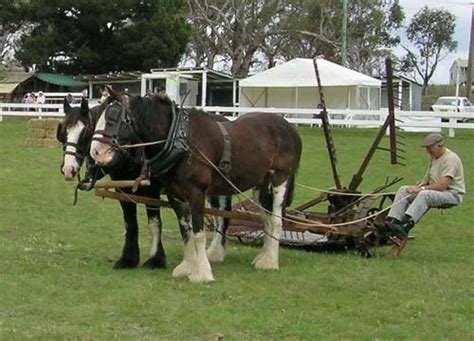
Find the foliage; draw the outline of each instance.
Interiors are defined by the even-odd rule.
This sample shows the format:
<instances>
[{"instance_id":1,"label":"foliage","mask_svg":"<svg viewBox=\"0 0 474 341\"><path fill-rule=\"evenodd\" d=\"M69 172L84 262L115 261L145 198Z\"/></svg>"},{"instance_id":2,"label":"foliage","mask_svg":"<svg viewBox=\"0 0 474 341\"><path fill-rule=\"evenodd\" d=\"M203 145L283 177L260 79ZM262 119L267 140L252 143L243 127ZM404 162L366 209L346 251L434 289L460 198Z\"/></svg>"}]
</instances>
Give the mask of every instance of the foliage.
<instances>
[{"instance_id":1,"label":"foliage","mask_svg":"<svg viewBox=\"0 0 474 341\"><path fill-rule=\"evenodd\" d=\"M456 17L447 10L441 9L431 9L425 6L415 15L407 28L407 39L414 45L415 50L404 46L407 53L405 57L405 70L411 71L420 76L423 82L424 88L426 88L438 65L439 61L446 57L447 53L455 51L457 43L454 39L455 23Z\"/></svg>"},{"instance_id":2,"label":"foliage","mask_svg":"<svg viewBox=\"0 0 474 341\"><path fill-rule=\"evenodd\" d=\"M188 53L193 56L196 65L205 63L209 67L213 67L216 56L221 56L231 64L230 71L234 76L245 77L255 60L255 55L265 39L269 34L269 27L274 24L282 10L282 1L278 0L265 1L261 0L238 1L213 0L204 2L196 0L188 0L189 10L188 18L194 28Z\"/></svg>"},{"instance_id":3,"label":"foliage","mask_svg":"<svg viewBox=\"0 0 474 341\"><path fill-rule=\"evenodd\" d=\"M62 149L26 148L26 120L5 119L0 125L0 178L4 179L0 193L2 212L0 220L0 286L0 338L6 340L38 339L43 340L83 339L88 340L198 340L223 338L233 340L372 339L473 340L472 321L474 317L472 247L474 240L471 213L474 208L473 196L467 195L462 205L444 212L430 211L413 231L415 236L398 259L387 257L364 259L353 253L316 253L293 249L282 249L280 272L256 271L250 263L260 250L231 242L225 262L214 266L215 284L195 285L185 280L173 280L171 270L181 261L182 251L176 220L169 210L164 210L164 241L170 267L164 271L141 269L119 271L112 269L113 262L119 254L123 237L120 211L116 202L100 200L91 193L80 193L78 206L71 206L74 185L65 183L59 171ZM367 192L384 182L386 174L404 176L406 184L416 181L425 170L426 163L419 145L423 135L410 133L404 140L409 162L407 167L388 165L389 153L377 152L360 190ZM332 185L326 149L320 128L298 128L303 140L303 158L296 182L324 189ZM374 138L375 130L349 129L333 129L342 179L347 184ZM472 175L467 171L474 168L472 153L473 131L456 131L456 138L448 141L450 147L461 155L466 170L468 188L472 188ZM142 260L150 245L144 211L140 208ZM297 187L295 205L320 194Z\"/></svg>"},{"instance_id":4,"label":"foliage","mask_svg":"<svg viewBox=\"0 0 474 341\"><path fill-rule=\"evenodd\" d=\"M147 70L151 67L171 67L176 65L185 49L189 29L182 14L184 1L154 0L141 1L137 0L90 1L86 0L32 0L22 4L21 10L22 16L13 18L18 21L25 19L34 24L32 32L23 36L17 58L26 66L36 65L37 70L71 73L102 73L112 71Z\"/></svg>"},{"instance_id":5,"label":"foliage","mask_svg":"<svg viewBox=\"0 0 474 341\"><path fill-rule=\"evenodd\" d=\"M222 56L233 65L231 70L234 75L246 76L250 68L258 63L258 59L264 57L268 67L272 67L279 60L287 60L297 57L314 57L322 54L329 60L340 61L342 33L342 0L330 0L312 1L308 0L236 1L215 0L203 2L195 0L188 0L190 11L188 18L197 29L193 31L188 56L194 59L196 65L206 64L212 67L217 56ZM404 18L404 13L397 0L349 0L347 36L349 61L350 66L361 71L371 73L391 46L398 44L399 39L394 33L400 26Z\"/></svg>"},{"instance_id":6,"label":"foliage","mask_svg":"<svg viewBox=\"0 0 474 341\"><path fill-rule=\"evenodd\" d=\"M400 39L394 33L396 29L400 28L404 18L403 10L397 0L393 1L377 0L357 0L348 2L347 35L347 53L349 66L362 72L373 74L375 69L379 69L381 64L388 53L389 48L399 43ZM296 0L290 8L288 20L288 28L293 34L288 45L282 52L285 59L300 57L313 57L320 54L331 60L339 61L341 56L342 32L342 1L326 0L316 2L312 1Z\"/></svg>"}]
</instances>

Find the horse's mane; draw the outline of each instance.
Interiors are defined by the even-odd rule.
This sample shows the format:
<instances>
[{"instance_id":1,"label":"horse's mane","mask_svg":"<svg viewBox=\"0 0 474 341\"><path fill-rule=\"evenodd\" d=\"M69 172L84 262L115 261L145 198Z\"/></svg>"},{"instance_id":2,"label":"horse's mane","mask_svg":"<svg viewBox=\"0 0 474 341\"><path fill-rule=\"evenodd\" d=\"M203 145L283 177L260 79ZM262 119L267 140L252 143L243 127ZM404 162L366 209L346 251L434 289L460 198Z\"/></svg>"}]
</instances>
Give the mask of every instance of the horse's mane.
<instances>
[{"instance_id":1,"label":"horse's mane","mask_svg":"<svg viewBox=\"0 0 474 341\"><path fill-rule=\"evenodd\" d=\"M154 127L158 124L163 123L160 122L163 118L156 114L159 112L170 112L173 105L175 105L173 101L165 94L155 94L142 97L140 96L132 97L130 101L129 107L131 112L134 117L142 122L149 127Z\"/></svg>"}]
</instances>

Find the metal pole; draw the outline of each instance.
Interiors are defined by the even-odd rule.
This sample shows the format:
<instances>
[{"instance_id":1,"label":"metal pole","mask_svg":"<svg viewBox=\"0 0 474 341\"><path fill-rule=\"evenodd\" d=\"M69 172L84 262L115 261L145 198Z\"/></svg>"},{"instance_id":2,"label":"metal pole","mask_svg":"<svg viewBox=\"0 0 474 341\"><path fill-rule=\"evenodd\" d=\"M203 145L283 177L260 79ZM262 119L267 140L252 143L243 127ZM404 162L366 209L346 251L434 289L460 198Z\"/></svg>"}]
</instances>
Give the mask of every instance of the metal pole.
<instances>
[{"instance_id":1,"label":"metal pole","mask_svg":"<svg viewBox=\"0 0 474 341\"><path fill-rule=\"evenodd\" d=\"M456 63L455 61L456 67L456 86L455 99L456 107L455 111L457 111L459 99L459 84L460 80L459 63L459 59L456 59ZM448 136L452 138L456 137L455 136L455 133L453 128L449 128L449 131ZM451 118L449 120L450 123L455 123L457 119Z\"/></svg>"},{"instance_id":2,"label":"metal pole","mask_svg":"<svg viewBox=\"0 0 474 341\"><path fill-rule=\"evenodd\" d=\"M472 6L471 21L470 45L469 49L468 66L467 70L466 79L465 96L469 99L471 98L472 88L472 81L474 77L474 69L473 65L474 61L474 6Z\"/></svg>"},{"instance_id":3,"label":"metal pole","mask_svg":"<svg viewBox=\"0 0 474 341\"><path fill-rule=\"evenodd\" d=\"M348 0L343 0L343 8L342 29L342 37L341 58L341 63L343 66L347 66L347 27L348 13L347 15Z\"/></svg>"}]
</instances>

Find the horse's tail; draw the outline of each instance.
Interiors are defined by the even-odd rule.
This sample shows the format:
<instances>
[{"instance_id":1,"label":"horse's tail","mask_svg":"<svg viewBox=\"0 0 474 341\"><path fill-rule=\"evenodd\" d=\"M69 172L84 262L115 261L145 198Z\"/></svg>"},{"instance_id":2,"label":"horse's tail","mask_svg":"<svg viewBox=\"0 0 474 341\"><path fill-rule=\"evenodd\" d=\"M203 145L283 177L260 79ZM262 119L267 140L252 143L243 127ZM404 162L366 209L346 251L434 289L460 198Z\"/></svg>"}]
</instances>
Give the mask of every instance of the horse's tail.
<instances>
[{"instance_id":1,"label":"horse's tail","mask_svg":"<svg viewBox=\"0 0 474 341\"><path fill-rule=\"evenodd\" d=\"M284 205L283 209L284 209L292 204L294 192L295 184L295 174L293 174L288 180L288 185L287 190L285 196Z\"/></svg>"}]
</instances>

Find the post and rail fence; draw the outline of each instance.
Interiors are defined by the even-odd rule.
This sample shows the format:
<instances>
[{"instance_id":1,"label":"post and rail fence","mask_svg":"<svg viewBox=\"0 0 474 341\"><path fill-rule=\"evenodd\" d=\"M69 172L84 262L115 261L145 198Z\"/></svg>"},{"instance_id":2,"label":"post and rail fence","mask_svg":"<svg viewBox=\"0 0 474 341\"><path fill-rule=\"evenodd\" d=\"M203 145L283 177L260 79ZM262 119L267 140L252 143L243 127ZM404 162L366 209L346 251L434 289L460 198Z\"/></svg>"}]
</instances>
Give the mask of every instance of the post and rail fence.
<instances>
[{"instance_id":1,"label":"post and rail fence","mask_svg":"<svg viewBox=\"0 0 474 341\"><path fill-rule=\"evenodd\" d=\"M396 126L407 131L418 131L448 128L450 137L454 137L454 129L474 129L474 113L466 112L444 112L422 111L405 111L395 110ZM231 120L251 112L259 112L280 114L292 124L301 125L320 126L322 122L319 115L322 109L283 108L229 107L208 106L204 107L196 107L208 112L227 116ZM386 107L378 110L329 109L327 108L330 125L351 128L377 128L383 125L388 113ZM0 103L0 123L6 117L27 117L38 118L55 117L59 118L64 117L63 104L35 104L13 103Z\"/></svg>"}]
</instances>

